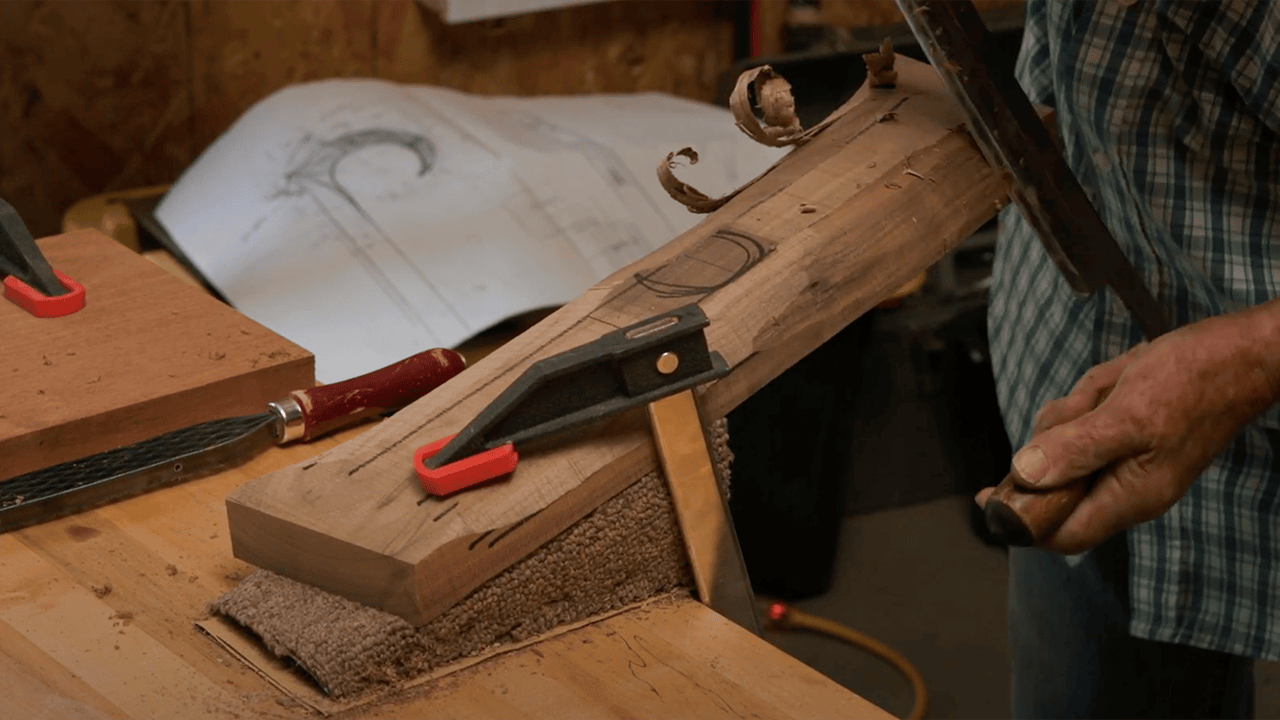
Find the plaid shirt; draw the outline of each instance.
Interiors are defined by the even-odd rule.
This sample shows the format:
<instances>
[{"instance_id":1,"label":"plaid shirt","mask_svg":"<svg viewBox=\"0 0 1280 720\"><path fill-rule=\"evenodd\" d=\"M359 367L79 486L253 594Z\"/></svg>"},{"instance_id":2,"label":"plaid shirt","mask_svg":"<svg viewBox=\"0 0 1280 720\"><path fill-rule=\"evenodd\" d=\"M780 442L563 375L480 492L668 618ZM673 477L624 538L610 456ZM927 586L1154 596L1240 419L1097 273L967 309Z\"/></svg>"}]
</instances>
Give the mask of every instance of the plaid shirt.
<instances>
[{"instance_id":1,"label":"plaid shirt","mask_svg":"<svg viewBox=\"0 0 1280 720\"><path fill-rule=\"evenodd\" d=\"M1066 158L1119 243L1177 326L1260 303L1280 294L1280 6L1266 1L1229 3L1156 1L1029 0L1017 74L1033 102L1055 107ZM1134 636L1274 660L1280 659L1280 419L1275 407L1241 431L1168 514L1128 531L1131 629ZM1118 355L1141 340L1141 331L1110 291L1082 299L1073 295L1015 207L1003 214L989 309L993 367L1008 432L1015 448L1028 442L1033 415L1043 403L1066 394L1089 367Z\"/></svg>"}]
</instances>

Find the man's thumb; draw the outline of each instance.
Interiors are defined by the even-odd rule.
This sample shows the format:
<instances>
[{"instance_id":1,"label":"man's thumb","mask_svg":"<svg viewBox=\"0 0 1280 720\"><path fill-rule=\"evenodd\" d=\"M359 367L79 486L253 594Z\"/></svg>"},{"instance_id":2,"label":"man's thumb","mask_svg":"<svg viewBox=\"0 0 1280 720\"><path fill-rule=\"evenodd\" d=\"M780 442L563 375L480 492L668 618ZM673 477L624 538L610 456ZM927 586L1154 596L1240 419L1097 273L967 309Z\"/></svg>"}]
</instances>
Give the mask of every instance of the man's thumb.
<instances>
[{"instance_id":1,"label":"man's thumb","mask_svg":"<svg viewBox=\"0 0 1280 720\"><path fill-rule=\"evenodd\" d=\"M1085 477L1114 461L1135 454L1140 451L1131 435L1117 429L1107 430L1105 420L1099 415L1105 411L1097 409L1071 422L1057 426L1037 435L1014 455L1011 465L1020 484L1039 489L1057 487Z\"/></svg>"}]
</instances>

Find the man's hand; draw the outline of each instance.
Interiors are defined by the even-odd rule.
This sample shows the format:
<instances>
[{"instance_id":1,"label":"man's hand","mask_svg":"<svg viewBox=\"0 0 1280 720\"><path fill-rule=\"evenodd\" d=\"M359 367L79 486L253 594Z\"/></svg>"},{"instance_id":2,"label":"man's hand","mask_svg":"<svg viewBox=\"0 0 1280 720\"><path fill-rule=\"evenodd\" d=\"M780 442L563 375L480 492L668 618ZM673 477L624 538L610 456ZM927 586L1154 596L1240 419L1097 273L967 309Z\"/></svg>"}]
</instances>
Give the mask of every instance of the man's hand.
<instances>
[{"instance_id":1,"label":"man's hand","mask_svg":"<svg viewBox=\"0 0 1280 720\"><path fill-rule=\"evenodd\" d=\"M1056 488L1103 469L1093 488L1057 530L1039 545L1062 553L1077 553L1096 545L1117 532L1158 517L1178 501L1211 460L1244 425L1280 397L1280 300L1185 326L1089 370L1067 396L1043 405L1033 422L1033 439L1015 455L1012 463L1029 488ZM978 492L977 502L984 506L992 488Z\"/></svg>"}]
</instances>

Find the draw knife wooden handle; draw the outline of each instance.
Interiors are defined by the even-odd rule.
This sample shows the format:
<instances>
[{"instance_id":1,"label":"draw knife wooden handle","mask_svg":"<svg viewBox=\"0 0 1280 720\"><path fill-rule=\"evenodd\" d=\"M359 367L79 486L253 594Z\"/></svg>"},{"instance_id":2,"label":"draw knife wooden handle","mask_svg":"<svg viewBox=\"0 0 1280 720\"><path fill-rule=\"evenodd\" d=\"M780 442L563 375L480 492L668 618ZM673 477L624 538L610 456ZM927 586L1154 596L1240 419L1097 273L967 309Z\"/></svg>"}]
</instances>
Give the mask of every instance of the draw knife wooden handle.
<instances>
[{"instance_id":1,"label":"draw knife wooden handle","mask_svg":"<svg viewBox=\"0 0 1280 720\"><path fill-rule=\"evenodd\" d=\"M1077 481L1068 485L1041 491L1027 489L1017 483L1018 474L1012 469L990 495L984 507L986 525L994 537L1010 545L1029 546L1038 544L1057 530L1088 493L1094 482L1093 477Z\"/></svg>"}]
</instances>

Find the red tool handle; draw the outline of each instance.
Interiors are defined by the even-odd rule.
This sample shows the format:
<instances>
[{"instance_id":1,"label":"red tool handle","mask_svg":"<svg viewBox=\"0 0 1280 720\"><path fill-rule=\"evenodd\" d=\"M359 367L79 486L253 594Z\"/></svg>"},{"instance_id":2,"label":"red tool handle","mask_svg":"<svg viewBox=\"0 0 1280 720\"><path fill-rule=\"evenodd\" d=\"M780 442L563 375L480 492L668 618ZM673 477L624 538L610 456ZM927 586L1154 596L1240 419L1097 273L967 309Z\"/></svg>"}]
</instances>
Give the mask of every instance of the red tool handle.
<instances>
[{"instance_id":1,"label":"red tool handle","mask_svg":"<svg viewBox=\"0 0 1280 720\"><path fill-rule=\"evenodd\" d=\"M451 350L438 348L422 352L386 367L346 381L305 390L295 390L289 394L301 411L303 431L297 439L308 440L352 424L361 419L401 408L426 394L463 370L467 364L461 355Z\"/></svg>"}]
</instances>

